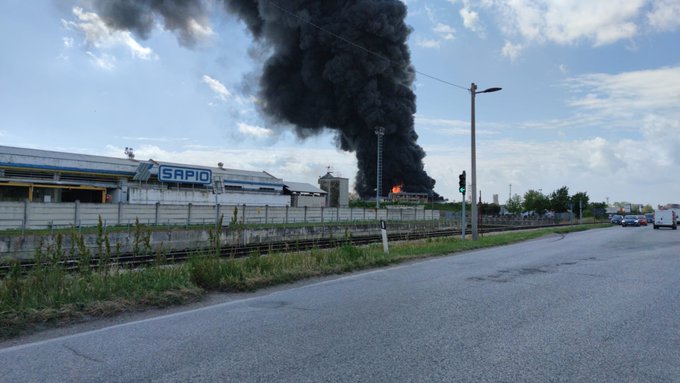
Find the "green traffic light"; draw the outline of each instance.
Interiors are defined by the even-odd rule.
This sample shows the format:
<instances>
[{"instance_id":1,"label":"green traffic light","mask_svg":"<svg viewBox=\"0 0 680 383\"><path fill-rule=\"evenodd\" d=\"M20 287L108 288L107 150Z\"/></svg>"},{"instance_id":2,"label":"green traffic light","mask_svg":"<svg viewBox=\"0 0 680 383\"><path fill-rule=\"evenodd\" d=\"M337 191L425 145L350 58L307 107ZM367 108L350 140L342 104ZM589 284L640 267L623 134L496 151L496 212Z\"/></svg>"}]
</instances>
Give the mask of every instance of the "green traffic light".
<instances>
[{"instance_id":1,"label":"green traffic light","mask_svg":"<svg viewBox=\"0 0 680 383\"><path fill-rule=\"evenodd\" d=\"M465 194L466 190L464 187L460 187L459 190L460 193Z\"/></svg>"}]
</instances>

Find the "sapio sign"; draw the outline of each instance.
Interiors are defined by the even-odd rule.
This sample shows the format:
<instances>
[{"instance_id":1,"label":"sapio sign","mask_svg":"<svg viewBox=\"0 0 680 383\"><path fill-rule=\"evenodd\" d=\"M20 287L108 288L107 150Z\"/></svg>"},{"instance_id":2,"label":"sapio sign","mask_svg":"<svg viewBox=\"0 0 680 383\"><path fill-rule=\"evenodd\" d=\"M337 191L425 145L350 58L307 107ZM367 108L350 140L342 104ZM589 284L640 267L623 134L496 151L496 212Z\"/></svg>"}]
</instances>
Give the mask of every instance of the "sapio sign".
<instances>
[{"instance_id":1,"label":"sapio sign","mask_svg":"<svg viewBox=\"0 0 680 383\"><path fill-rule=\"evenodd\" d=\"M159 168L158 177L159 181L163 182L182 183L189 183L208 184L212 183L212 171L208 169L202 169L173 166L161 165Z\"/></svg>"}]
</instances>

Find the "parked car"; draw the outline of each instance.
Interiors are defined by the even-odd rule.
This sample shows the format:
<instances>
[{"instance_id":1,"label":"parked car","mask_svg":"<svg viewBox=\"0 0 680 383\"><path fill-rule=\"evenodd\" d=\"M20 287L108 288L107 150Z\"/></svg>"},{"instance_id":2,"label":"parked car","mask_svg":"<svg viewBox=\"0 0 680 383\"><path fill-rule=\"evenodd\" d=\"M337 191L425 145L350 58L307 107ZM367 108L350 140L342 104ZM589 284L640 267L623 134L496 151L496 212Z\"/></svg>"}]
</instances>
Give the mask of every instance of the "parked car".
<instances>
[{"instance_id":1,"label":"parked car","mask_svg":"<svg viewBox=\"0 0 680 383\"><path fill-rule=\"evenodd\" d=\"M621 222L621 226L625 227L626 226L640 226L638 216L634 215L627 215L625 216L624 216Z\"/></svg>"},{"instance_id":2,"label":"parked car","mask_svg":"<svg viewBox=\"0 0 680 383\"><path fill-rule=\"evenodd\" d=\"M613 215L610 220L611 223L614 224L620 225L622 223L623 217L624 216L618 215Z\"/></svg>"},{"instance_id":3,"label":"parked car","mask_svg":"<svg viewBox=\"0 0 680 383\"><path fill-rule=\"evenodd\" d=\"M654 222L654 214L652 213L644 215L646 216L647 222L653 224Z\"/></svg>"},{"instance_id":4,"label":"parked car","mask_svg":"<svg viewBox=\"0 0 680 383\"><path fill-rule=\"evenodd\" d=\"M647 226L648 222L646 216L642 215L638 215L638 221L640 226Z\"/></svg>"}]
</instances>

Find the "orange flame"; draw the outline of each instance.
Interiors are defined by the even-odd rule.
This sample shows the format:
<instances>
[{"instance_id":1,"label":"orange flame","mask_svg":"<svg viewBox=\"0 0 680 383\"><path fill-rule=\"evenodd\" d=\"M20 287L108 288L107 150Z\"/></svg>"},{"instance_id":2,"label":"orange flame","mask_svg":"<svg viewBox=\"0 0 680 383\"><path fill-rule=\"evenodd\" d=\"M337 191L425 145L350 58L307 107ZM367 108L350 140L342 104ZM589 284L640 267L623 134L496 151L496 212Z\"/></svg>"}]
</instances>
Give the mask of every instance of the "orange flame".
<instances>
[{"instance_id":1,"label":"orange flame","mask_svg":"<svg viewBox=\"0 0 680 383\"><path fill-rule=\"evenodd\" d=\"M397 194L395 193L400 193L402 190L403 184L399 184L392 187L392 193Z\"/></svg>"}]
</instances>

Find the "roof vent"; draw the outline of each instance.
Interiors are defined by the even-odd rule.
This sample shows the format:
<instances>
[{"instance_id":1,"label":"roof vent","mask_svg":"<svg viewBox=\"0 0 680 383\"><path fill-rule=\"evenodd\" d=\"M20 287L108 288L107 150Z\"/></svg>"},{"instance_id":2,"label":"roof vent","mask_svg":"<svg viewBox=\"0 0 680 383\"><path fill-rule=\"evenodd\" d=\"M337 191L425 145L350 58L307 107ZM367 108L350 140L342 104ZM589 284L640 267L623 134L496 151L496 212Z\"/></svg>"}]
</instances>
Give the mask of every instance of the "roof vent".
<instances>
[{"instance_id":1,"label":"roof vent","mask_svg":"<svg viewBox=\"0 0 680 383\"><path fill-rule=\"evenodd\" d=\"M135 155L134 157L133 148L131 147L125 147L125 154L128 158L129 159L134 159Z\"/></svg>"},{"instance_id":2,"label":"roof vent","mask_svg":"<svg viewBox=\"0 0 680 383\"><path fill-rule=\"evenodd\" d=\"M218 164L218 168L223 169L224 164L222 163L224 162L219 162Z\"/></svg>"}]
</instances>

